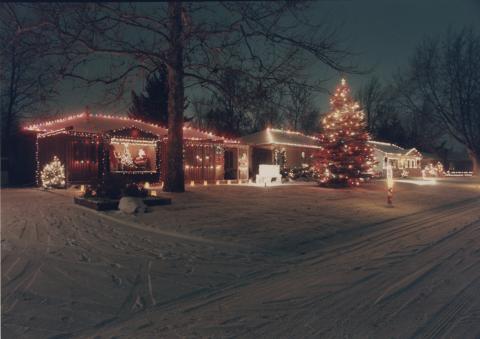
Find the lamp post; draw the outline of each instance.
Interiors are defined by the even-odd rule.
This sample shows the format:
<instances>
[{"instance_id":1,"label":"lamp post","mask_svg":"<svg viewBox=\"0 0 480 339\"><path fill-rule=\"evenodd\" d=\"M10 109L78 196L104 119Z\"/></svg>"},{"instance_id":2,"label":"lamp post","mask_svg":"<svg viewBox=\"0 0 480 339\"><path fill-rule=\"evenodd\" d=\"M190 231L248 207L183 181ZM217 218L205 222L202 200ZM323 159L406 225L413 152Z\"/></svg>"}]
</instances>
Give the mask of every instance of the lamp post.
<instances>
[{"instance_id":1,"label":"lamp post","mask_svg":"<svg viewBox=\"0 0 480 339\"><path fill-rule=\"evenodd\" d=\"M393 191L393 172L392 167L390 163L388 163L387 166L386 176L387 182L387 201L388 205L392 205Z\"/></svg>"}]
</instances>

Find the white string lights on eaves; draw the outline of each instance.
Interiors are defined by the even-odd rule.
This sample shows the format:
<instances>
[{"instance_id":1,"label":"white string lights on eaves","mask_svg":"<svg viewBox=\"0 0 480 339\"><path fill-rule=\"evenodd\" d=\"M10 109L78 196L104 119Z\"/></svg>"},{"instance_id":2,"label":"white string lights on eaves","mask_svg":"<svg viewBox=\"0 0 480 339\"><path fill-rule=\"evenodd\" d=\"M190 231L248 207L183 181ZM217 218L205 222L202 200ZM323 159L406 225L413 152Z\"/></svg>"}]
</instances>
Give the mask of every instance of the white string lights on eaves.
<instances>
[{"instance_id":1,"label":"white string lights on eaves","mask_svg":"<svg viewBox=\"0 0 480 339\"><path fill-rule=\"evenodd\" d=\"M28 125L23 128L25 130L48 133L53 132L48 130L48 127L53 125L72 121L78 119L85 118L83 119L96 118L118 120L132 123L132 127L142 130L134 123L145 125L158 130L155 134L159 137L165 137L168 132L168 129L156 124L146 122L138 119L134 119L126 117L103 114L93 114L81 113L78 114L39 123ZM205 135L202 137L187 137L184 139L197 140L204 140L208 139L217 140L221 140L226 143L239 143L239 141L216 135L210 131L204 131L188 126L184 126L183 131L191 131ZM64 128L58 130L60 134L66 132L65 128ZM98 133L110 132L106 130ZM153 133L151 132L145 131L148 133ZM126 126L122 128L128 127Z\"/></svg>"}]
</instances>

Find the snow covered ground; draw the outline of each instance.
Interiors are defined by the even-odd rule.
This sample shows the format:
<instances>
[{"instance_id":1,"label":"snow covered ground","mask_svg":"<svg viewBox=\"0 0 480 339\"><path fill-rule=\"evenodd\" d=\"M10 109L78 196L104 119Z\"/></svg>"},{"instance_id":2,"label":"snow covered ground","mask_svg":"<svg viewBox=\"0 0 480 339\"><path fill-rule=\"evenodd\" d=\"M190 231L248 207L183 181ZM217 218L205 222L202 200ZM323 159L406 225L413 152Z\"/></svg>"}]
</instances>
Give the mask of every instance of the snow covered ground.
<instances>
[{"instance_id":1,"label":"snow covered ground","mask_svg":"<svg viewBox=\"0 0 480 339\"><path fill-rule=\"evenodd\" d=\"M265 188L250 187L243 185L194 187L184 194L173 194L173 205L155 207L147 214L129 217L118 212L100 213L72 204L72 191L51 193L35 189L2 189L1 228L2 278L2 338L94 337L99 338L251 337L286 338L368 338L443 337L474 338L480 335L480 185L469 178L453 178L438 181L436 185L418 185L417 180L396 183L393 209L386 206L385 182L376 182L357 189L332 190L308 185L293 185Z\"/></svg>"}]
</instances>

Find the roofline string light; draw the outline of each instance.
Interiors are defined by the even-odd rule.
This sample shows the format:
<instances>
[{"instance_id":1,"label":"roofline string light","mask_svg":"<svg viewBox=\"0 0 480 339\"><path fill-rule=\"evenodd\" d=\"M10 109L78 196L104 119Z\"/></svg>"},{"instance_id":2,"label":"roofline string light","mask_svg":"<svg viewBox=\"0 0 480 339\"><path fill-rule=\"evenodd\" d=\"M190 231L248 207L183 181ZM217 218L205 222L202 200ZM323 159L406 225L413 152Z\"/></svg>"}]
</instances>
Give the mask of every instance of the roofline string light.
<instances>
[{"instance_id":1,"label":"roofline string light","mask_svg":"<svg viewBox=\"0 0 480 339\"><path fill-rule=\"evenodd\" d=\"M49 133L54 131L47 131L46 127L59 123L65 122L81 118L90 118L92 117L110 119L115 119L132 122L144 124L156 128L163 128L168 134L168 129L160 125L147 122L138 119L134 119L122 116L109 115L105 114L90 114L85 112L78 114L39 123L28 125L22 128L26 130L38 132L44 132ZM203 131L199 129L193 128L189 126L183 126L183 130L189 130L200 133L205 135L205 138L196 137L190 138L186 138L184 139L201 140L211 138L218 138L218 139L228 143L239 143L239 141L234 139L230 139L226 137L216 135L210 131ZM57 133L65 133L68 132L64 129L59 129ZM159 136L164 136L160 134L156 134Z\"/></svg>"},{"instance_id":2,"label":"roofline string light","mask_svg":"<svg viewBox=\"0 0 480 339\"><path fill-rule=\"evenodd\" d=\"M302 136L315 140L319 141L321 139L319 137L304 134L300 132L291 130L279 129L269 127L265 130L267 130L267 132L273 131L276 132L280 132L290 134L298 135Z\"/></svg>"}]
</instances>

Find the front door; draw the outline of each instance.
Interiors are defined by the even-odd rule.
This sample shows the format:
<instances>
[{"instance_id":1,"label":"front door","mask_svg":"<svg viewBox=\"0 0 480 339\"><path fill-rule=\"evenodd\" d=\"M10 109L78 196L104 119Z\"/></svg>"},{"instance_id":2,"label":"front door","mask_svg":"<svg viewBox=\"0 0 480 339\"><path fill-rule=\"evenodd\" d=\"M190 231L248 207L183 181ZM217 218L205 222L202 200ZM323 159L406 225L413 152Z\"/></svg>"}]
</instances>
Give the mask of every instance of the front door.
<instances>
[{"instance_id":1,"label":"front door","mask_svg":"<svg viewBox=\"0 0 480 339\"><path fill-rule=\"evenodd\" d=\"M236 156L235 158L234 150L225 150L224 157L224 167L225 179L237 179Z\"/></svg>"}]
</instances>

